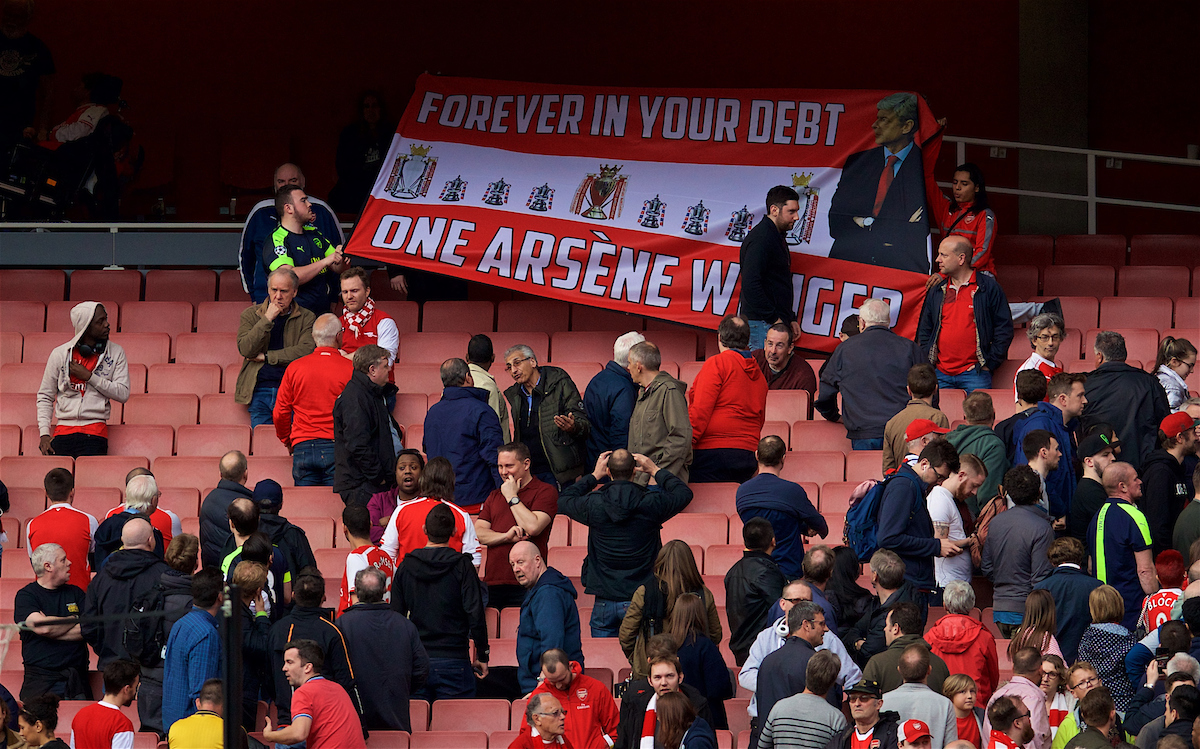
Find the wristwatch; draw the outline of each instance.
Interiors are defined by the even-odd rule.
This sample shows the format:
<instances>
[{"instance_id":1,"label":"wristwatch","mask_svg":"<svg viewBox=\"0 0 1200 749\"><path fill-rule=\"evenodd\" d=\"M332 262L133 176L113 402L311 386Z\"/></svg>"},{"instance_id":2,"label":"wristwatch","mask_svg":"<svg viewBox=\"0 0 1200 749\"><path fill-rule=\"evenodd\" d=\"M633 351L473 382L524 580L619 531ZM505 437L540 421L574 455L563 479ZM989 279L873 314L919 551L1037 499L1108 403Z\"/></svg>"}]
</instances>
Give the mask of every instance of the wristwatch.
<instances>
[{"instance_id":1,"label":"wristwatch","mask_svg":"<svg viewBox=\"0 0 1200 749\"><path fill-rule=\"evenodd\" d=\"M515 496L507 500L507 504L511 507L514 506L520 502L519 496Z\"/></svg>"}]
</instances>

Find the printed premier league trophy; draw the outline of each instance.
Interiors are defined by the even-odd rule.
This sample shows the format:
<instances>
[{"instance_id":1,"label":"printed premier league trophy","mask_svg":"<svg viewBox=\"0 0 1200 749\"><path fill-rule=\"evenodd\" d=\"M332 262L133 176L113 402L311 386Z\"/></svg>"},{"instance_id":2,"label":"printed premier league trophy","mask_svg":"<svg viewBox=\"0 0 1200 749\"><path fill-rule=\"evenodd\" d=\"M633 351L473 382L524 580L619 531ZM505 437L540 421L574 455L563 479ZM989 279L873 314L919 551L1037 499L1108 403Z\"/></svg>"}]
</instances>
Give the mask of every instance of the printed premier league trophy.
<instances>
[{"instance_id":1,"label":"printed premier league trophy","mask_svg":"<svg viewBox=\"0 0 1200 749\"><path fill-rule=\"evenodd\" d=\"M548 211L552 207L554 192L554 188L549 188L548 183L544 183L542 186L533 188L526 204L529 209L535 211L544 212Z\"/></svg>"},{"instance_id":2,"label":"printed premier league trophy","mask_svg":"<svg viewBox=\"0 0 1200 749\"><path fill-rule=\"evenodd\" d=\"M511 185L507 183L502 178L495 182L488 183L483 200L487 204L497 206L505 205L507 202Z\"/></svg>"},{"instance_id":3,"label":"printed premier league trophy","mask_svg":"<svg viewBox=\"0 0 1200 749\"><path fill-rule=\"evenodd\" d=\"M610 166L601 164L600 174L589 173L579 185L571 205L571 212L587 218L606 220L612 220L620 216L623 207L624 195L627 179L625 175L617 176L623 166L619 165ZM583 211L585 197L589 204L587 211ZM610 209L606 215L604 208Z\"/></svg>"},{"instance_id":4,"label":"printed premier league trophy","mask_svg":"<svg viewBox=\"0 0 1200 749\"><path fill-rule=\"evenodd\" d=\"M409 199L424 197L427 193L436 167L437 157L428 155L432 147L409 144L409 154L399 156L394 163L386 185L385 190L394 197Z\"/></svg>"},{"instance_id":5,"label":"printed premier league trophy","mask_svg":"<svg viewBox=\"0 0 1200 749\"><path fill-rule=\"evenodd\" d=\"M689 207L682 228L687 233L699 236L703 234L707 231L708 221L710 210L704 206L702 200L698 204Z\"/></svg>"},{"instance_id":6,"label":"printed premier league trophy","mask_svg":"<svg viewBox=\"0 0 1200 749\"><path fill-rule=\"evenodd\" d=\"M467 185L466 181L462 180L461 175L457 175L453 180L446 182L439 199L446 202L455 202L462 201L465 196L465 190Z\"/></svg>"},{"instance_id":7,"label":"printed premier league trophy","mask_svg":"<svg viewBox=\"0 0 1200 749\"><path fill-rule=\"evenodd\" d=\"M661 227L665 220L665 215L666 203L660 200L659 195L657 195L651 200L644 201L642 210L639 216L638 222L642 227L655 229Z\"/></svg>"},{"instance_id":8,"label":"printed premier league trophy","mask_svg":"<svg viewBox=\"0 0 1200 749\"><path fill-rule=\"evenodd\" d=\"M744 204L743 208L732 213L730 223L726 231L726 236L733 242L742 242L745 238L747 232L754 220L754 214L748 210Z\"/></svg>"},{"instance_id":9,"label":"printed premier league trophy","mask_svg":"<svg viewBox=\"0 0 1200 749\"><path fill-rule=\"evenodd\" d=\"M784 237L788 245L795 245L810 242L816 219L817 208L819 199L819 188L809 184L814 174L806 173L792 175L793 186L802 198L803 205L798 218L793 227Z\"/></svg>"}]
</instances>

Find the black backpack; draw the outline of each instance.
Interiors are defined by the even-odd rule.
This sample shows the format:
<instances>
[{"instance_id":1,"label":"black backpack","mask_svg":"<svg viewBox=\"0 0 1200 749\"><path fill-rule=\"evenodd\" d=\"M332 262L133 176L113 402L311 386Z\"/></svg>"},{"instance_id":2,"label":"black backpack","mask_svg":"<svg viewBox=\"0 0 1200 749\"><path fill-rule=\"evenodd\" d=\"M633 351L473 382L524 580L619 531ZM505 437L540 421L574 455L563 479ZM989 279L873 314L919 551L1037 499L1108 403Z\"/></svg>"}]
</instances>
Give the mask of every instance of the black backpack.
<instances>
[{"instance_id":1,"label":"black backpack","mask_svg":"<svg viewBox=\"0 0 1200 749\"><path fill-rule=\"evenodd\" d=\"M130 614L136 615L125 620L122 635L122 643L130 658L144 668L155 668L163 664L168 628L166 624L167 613L165 609L165 586L158 581L154 586L133 601L130 608ZM152 612L160 612L162 616L136 616Z\"/></svg>"}]
</instances>

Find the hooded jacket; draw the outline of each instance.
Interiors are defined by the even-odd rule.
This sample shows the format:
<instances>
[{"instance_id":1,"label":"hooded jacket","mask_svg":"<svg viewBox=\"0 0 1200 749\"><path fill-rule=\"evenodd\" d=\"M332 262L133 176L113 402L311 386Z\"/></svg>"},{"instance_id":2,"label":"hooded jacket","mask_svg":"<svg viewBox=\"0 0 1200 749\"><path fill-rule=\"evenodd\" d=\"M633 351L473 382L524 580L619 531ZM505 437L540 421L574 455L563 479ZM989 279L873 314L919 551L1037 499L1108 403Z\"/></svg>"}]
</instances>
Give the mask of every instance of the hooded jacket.
<instances>
[{"instance_id":1,"label":"hooded jacket","mask_svg":"<svg viewBox=\"0 0 1200 749\"><path fill-rule=\"evenodd\" d=\"M925 633L924 638L931 648L931 652L941 658L951 673L973 676L977 686L979 703L986 705L999 681L998 656L995 638L980 621L968 616L957 614L947 614L937 621L931 629Z\"/></svg>"},{"instance_id":2,"label":"hooded jacket","mask_svg":"<svg viewBox=\"0 0 1200 749\"><path fill-rule=\"evenodd\" d=\"M114 552L93 579L87 590L83 616L94 616L129 613L134 602L148 594L170 567L153 553L142 549L128 549ZM98 666L101 670L113 660L131 658L123 644L124 623L120 621L82 624L83 639L91 645L98 657Z\"/></svg>"},{"instance_id":3,"label":"hooded jacket","mask_svg":"<svg viewBox=\"0 0 1200 749\"><path fill-rule=\"evenodd\" d=\"M988 474L980 488L972 498L968 499L967 503L973 514L977 515L981 506L997 494L999 485L1004 475L1010 467L1007 450L1002 440L991 427L984 425L961 424L946 435L946 439L954 446L960 455L973 454L983 462Z\"/></svg>"},{"instance_id":4,"label":"hooded jacket","mask_svg":"<svg viewBox=\"0 0 1200 749\"><path fill-rule=\"evenodd\" d=\"M572 582L553 567L547 567L537 581L527 592L520 610L516 647L518 667L518 679L523 693L530 693L536 686L541 670L540 658L546 650L563 649L571 660L583 662L579 616L575 601L576 591Z\"/></svg>"},{"instance_id":5,"label":"hooded jacket","mask_svg":"<svg viewBox=\"0 0 1200 749\"><path fill-rule=\"evenodd\" d=\"M606 738L615 741L618 732L619 710L608 689L599 681L583 673L583 667L579 662L571 661L569 667L573 677L566 691L560 691L548 681L542 681L531 694L543 693L553 695L568 713L565 736L566 740L579 749L607 749L610 745ZM522 718L522 724L514 727L526 733L527 725Z\"/></svg>"},{"instance_id":6,"label":"hooded jacket","mask_svg":"<svg viewBox=\"0 0 1200 749\"><path fill-rule=\"evenodd\" d=\"M841 637L848 650L860 666L865 666L872 656L887 648L884 632L887 615L892 605L901 602L917 603L918 591L907 578L896 591L885 601L881 603L876 596L872 596L866 612L853 627L843 631ZM858 639L864 640L861 649L854 647Z\"/></svg>"},{"instance_id":7,"label":"hooded jacket","mask_svg":"<svg viewBox=\"0 0 1200 749\"><path fill-rule=\"evenodd\" d=\"M1084 431L1096 424L1105 423L1113 427L1123 445L1121 460L1140 470L1150 453L1158 447L1158 426L1170 412L1165 392L1155 376L1122 362L1108 361L1089 374L1086 386L1087 400L1082 419Z\"/></svg>"},{"instance_id":8,"label":"hooded jacket","mask_svg":"<svg viewBox=\"0 0 1200 749\"><path fill-rule=\"evenodd\" d=\"M692 429L688 414L687 385L665 372L659 371L648 386L640 391L633 406L628 432L628 448L632 453L645 455L661 468L666 469L686 484L692 456ZM646 486L649 477L636 473L634 481Z\"/></svg>"},{"instance_id":9,"label":"hooded jacket","mask_svg":"<svg viewBox=\"0 0 1200 749\"><path fill-rule=\"evenodd\" d=\"M409 618L416 627L429 658L469 660L468 638L475 643L478 661L488 663L489 650L480 583L471 556L447 547L427 547L409 552L398 567L391 589L391 608Z\"/></svg>"},{"instance_id":10,"label":"hooded jacket","mask_svg":"<svg viewBox=\"0 0 1200 749\"><path fill-rule=\"evenodd\" d=\"M978 285L972 299L976 332L976 364L993 372L1007 360L1007 352L1013 337L1013 325L1008 302L997 280L987 273L972 272L972 280ZM917 332L917 341L926 360L936 366L938 362L938 345L944 301L949 279L943 279L927 292L919 317Z\"/></svg>"},{"instance_id":11,"label":"hooded jacket","mask_svg":"<svg viewBox=\"0 0 1200 749\"><path fill-rule=\"evenodd\" d=\"M727 448L753 451L757 448L765 418L768 383L750 353L728 349L706 360L687 392L689 421L692 427L692 446L694 450Z\"/></svg>"},{"instance_id":12,"label":"hooded jacket","mask_svg":"<svg viewBox=\"0 0 1200 749\"><path fill-rule=\"evenodd\" d=\"M40 436L48 436L52 433L51 416L64 426L81 426L109 420L111 413L110 399L125 403L130 396L130 380L125 352L120 345L109 339L88 381L79 389L71 382L69 367L72 351L94 318L98 302L84 302L72 309L71 316L74 332L70 341L54 348L48 357L43 376L36 398L37 422Z\"/></svg>"},{"instance_id":13,"label":"hooded jacket","mask_svg":"<svg viewBox=\"0 0 1200 749\"><path fill-rule=\"evenodd\" d=\"M1063 412L1053 404L1043 401L1030 410L1027 418L1015 425L1013 435L1016 460L1015 465L1028 465L1028 459L1022 447L1023 440L1031 431L1040 429L1050 432L1058 443L1061 454L1058 466L1046 476L1045 483L1050 505L1050 517L1056 519L1069 515L1071 503L1078 480L1074 474L1075 449L1071 433L1063 423ZM1170 533L1168 529L1168 546Z\"/></svg>"},{"instance_id":14,"label":"hooded jacket","mask_svg":"<svg viewBox=\"0 0 1200 749\"><path fill-rule=\"evenodd\" d=\"M415 626L406 618L391 610L389 603L376 603L359 603L349 607L337 620L337 626L343 634L350 662L371 666L371 678L364 679L359 689L363 704L363 720L367 730L391 730L412 732L411 719L408 707L411 690L419 689L427 682L429 662Z\"/></svg>"},{"instance_id":15,"label":"hooded jacket","mask_svg":"<svg viewBox=\"0 0 1200 749\"><path fill-rule=\"evenodd\" d=\"M335 468L334 492L345 493L369 486L372 494L388 489L394 484L396 457L391 431L394 422L386 407L385 398L388 393L396 392L396 386L390 383L380 386L371 381L365 373L356 370L334 404Z\"/></svg>"},{"instance_id":16,"label":"hooded jacket","mask_svg":"<svg viewBox=\"0 0 1200 749\"><path fill-rule=\"evenodd\" d=\"M287 643L299 639L310 639L317 642L325 656L322 675L344 687L360 717L363 711L358 694L353 665L349 660L345 641L340 631L331 620L332 615L329 609L296 605L291 612L272 625L268 634L279 726L291 724L290 704L293 690L282 671Z\"/></svg>"},{"instance_id":17,"label":"hooded jacket","mask_svg":"<svg viewBox=\"0 0 1200 749\"><path fill-rule=\"evenodd\" d=\"M424 421L424 439L422 447L428 458L446 457L454 467L455 479L454 503L464 506L481 505L493 490L499 488L502 482L497 471L498 450L503 443L499 419L488 403L488 392L479 387L445 387L441 399L429 408Z\"/></svg>"},{"instance_id":18,"label":"hooded jacket","mask_svg":"<svg viewBox=\"0 0 1200 749\"><path fill-rule=\"evenodd\" d=\"M1078 645L1083 633L1092 622L1089 604L1090 592L1104 584L1073 564L1062 564L1055 568L1048 577L1034 585L1034 589L1044 589L1050 592L1054 600L1056 609L1057 631L1056 636L1065 661L1074 663L1077 656Z\"/></svg>"},{"instance_id":19,"label":"hooded jacket","mask_svg":"<svg viewBox=\"0 0 1200 749\"><path fill-rule=\"evenodd\" d=\"M591 430L587 440L587 465L594 465L603 452L627 447L629 442L629 429L632 413L639 389L633 381L627 369L614 361L609 361L603 370L592 378L585 389L584 406L591 424Z\"/></svg>"},{"instance_id":20,"label":"hooded jacket","mask_svg":"<svg viewBox=\"0 0 1200 749\"><path fill-rule=\"evenodd\" d=\"M594 493L598 481L589 473L562 491L558 501L558 512L589 527L588 554L584 561L581 574L585 592L599 598L614 601L631 601L635 591L652 574L653 564L662 544L660 532L663 523L683 510L694 496L686 484L665 469L661 469L655 477L659 490L651 491L631 481L614 481Z\"/></svg>"},{"instance_id":21,"label":"hooded jacket","mask_svg":"<svg viewBox=\"0 0 1200 749\"><path fill-rule=\"evenodd\" d=\"M539 379L533 390L534 395L541 400L536 417L540 431L541 447L559 484L565 484L586 472L586 443L591 427L578 388L564 369L541 364L538 369ZM504 391L514 423L512 441L522 441L521 426L521 414L527 400L522 385L515 383ZM573 415L576 427L575 433L564 432L554 423L554 417L560 415Z\"/></svg>"},{"instance_id":22,"label":"hooded jacket","mask_svg":"<svg viewBox=\"0 0 1200 749\"><path fill-rule=\"evenodd\" d=\"M1172 546L1173 529L1179 516L1191 498L1186 481L1187 477L1182 462L1160 447L1148 455L1140 472L1143 484L1143 497L1139 504L1147 519L1153 542L1153 551L1155 555Z\"/></svg>"},{"instance_id":23,"label":"hooded jacket","mask_svg":"<svg viewBox=\"0 0 1200 749\"><path fill-rule=\"evenodd\" d=\"M260 512L259 530L266 534L285 559L288 571L283 582L291 582L305 566L318 566L307 537L301 528L292 524L285 518L271 512ZM220 551L220 559L224 559L238 547L235 540L231 534Z\"/></svg>"},{"instance_id":24,"label":"hooded jacket","mask_svg":"<svg viewBox=\"0 0 1200 749\"><path fill-rule=\"evenodd\" d=\"M729 646L739 667L744 662L758 634L769 624L769 614L787 580L777 563L765 551L745 550L741 559L725 574L726 606L731 635Z\"/></svg>"}]
</instances>

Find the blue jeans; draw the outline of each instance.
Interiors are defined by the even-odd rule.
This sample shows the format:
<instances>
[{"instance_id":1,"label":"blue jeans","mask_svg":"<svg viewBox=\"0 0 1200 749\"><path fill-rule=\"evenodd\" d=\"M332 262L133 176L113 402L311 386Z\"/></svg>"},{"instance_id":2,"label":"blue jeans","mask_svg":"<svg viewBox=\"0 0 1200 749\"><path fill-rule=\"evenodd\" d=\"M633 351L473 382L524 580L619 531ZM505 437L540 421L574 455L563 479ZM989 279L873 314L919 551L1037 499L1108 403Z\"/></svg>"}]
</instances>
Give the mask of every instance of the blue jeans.
<instances>
[{"instance_id":1,"label":"blue jeans","mask_svg":"<svg viewBox=\"0 0 1200 749\"><path fill-rule=\"evenodd\" d=\"M883 446L883 438L874 438L872 439L851 439L852 450L881 450Z\"/></svg>"},{"instance_id":2,"label":"blue jeans","mask_svg":"<svg viewBox=\"0 0 1200 749\"><path fill-rule=\"evenodd\" d=\"M620 627L626 612L630 606L631 602L622 602L596 598L590 619L591 637L596 638L610 638L618 636Z\"/></svg>"},{"instance_id":3,"label":"blue jeans","mask_svg":"<svg viewBox=\"0 0 1200 749\"><path fill-rule=\"evenodd\" d=\"M250 416L252 429L263 424L273 424L273 411L278 390L278 386L255 386L251 400L247 407Z\"/></svg>"},{"instance_id":4,"label":"blue jeans","mask_svg":"<svg viewBox=\"0 0 1200 749\"><path fill-rule=\"evenodd\" d=\"M766 331L770 328L772 324L765 321L757 320L747 320L750 330L750 342L749 349L752 351L764 348Z\"/></svg>"},{"instance_id":5,"label":"blue jeans","mask_svg":"<svg viewBox=\"0 0 1200 749\"><path fill-rule=\"evenodd\" d=\"M334 478L334 444L332 440L318 438L304 441L293 446L293 467L292 472L295 486L332 486Z\"/></svg>"},{"instance_id":6,"label":"blue jeans","mask_svg":"<svg viewBox=\"0 0 1200 749\"><path fill-rule=\"evenodd\" d=\"M990 389L992 382L992 376L990 372L977 367L957 375L948 375L940 370L936 370L939 388L959 388L964 390L967 395L977 389Z\"/></svg>"},{"instance_id":7,"label":"blue jeans","mask_svg":"<svg viewBox=\"0 0 1200 749\"><path fill-rule=\"evenodd\" d=\"M470 699L475 697L476 690L475 683L476 679L471 663L464 659L430 658L428 679L424 687L412 694L412 698L424 699L431 703L438 699Z\"/></svg>"}]
</instances>

